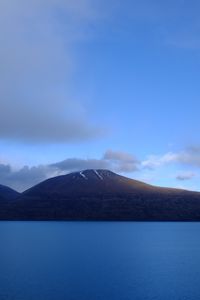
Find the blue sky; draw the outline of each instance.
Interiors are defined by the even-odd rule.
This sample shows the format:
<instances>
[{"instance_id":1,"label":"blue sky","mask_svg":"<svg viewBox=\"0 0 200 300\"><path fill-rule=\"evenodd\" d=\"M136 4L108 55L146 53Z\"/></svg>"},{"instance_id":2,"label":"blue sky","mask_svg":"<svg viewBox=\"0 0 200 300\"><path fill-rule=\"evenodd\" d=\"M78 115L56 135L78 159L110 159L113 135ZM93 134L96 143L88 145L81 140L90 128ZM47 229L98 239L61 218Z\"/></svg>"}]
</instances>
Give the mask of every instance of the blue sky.
<instances>
[{"instance_id":1,"label":"blue sky","mask_svg":"<svg viewBox=\"0 0 200 300\"><path fill-rule=\"evenodd\" d=\"M200 29L199 14L200 4L196 1L177 0L173 1L123 1L78 0L74 1L54 0L8 1L2 0L0 6L0 37L1 41L0 60L1 65L0 76L0 182L21 190L49 177L89 167L107 167L127 176L158 185L200 190L199 181L200 155L199 126L199 112L200 108L199 95Z\"/></svg>"}]
</instances>

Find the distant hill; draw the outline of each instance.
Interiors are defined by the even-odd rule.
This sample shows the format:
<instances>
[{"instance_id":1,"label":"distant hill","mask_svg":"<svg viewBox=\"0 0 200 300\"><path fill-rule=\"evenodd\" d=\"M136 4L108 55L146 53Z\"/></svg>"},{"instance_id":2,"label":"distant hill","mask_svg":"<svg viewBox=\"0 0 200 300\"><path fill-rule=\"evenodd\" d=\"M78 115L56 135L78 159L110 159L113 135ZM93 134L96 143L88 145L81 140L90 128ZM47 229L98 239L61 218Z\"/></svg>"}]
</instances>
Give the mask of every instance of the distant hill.
<instances>
[{"instance_id":1,"label":"distant hill","mask_svg":"<svg viewBox=\"0 0 200 300\"><path fill-rule=\"evenodd\" d=\"M17 198L20 194L14 190L6 186L2 185L0 185L0 201L3 200L12 200Z\"/></svg>"},{"instance_id":2,"label":"distant hill","mask_svg":"<svg viewBox=\"0 0 200 300\"><path fill-rule=\"evenodd\" d=\"M86 171L77 172L49 179L39 184L24 192L5 209L0 211L0 219L27 220L118 220L151 221L200 221L200 193L176 189L157 187L124 177L107 170L84 170Z\"/></svg>"},{"instance_id":3,"label":"distant hill","mask_svg":"<svg viewBox=\"0 0 200 300\"><path fill-rule=\"evenodd\" d=\"M0 220L3 219L13 219L13 218L10 214L11 211L14 204L14 200L16 200L20 195L19 193L12 189L6 186L2 185L0 185Z\"/></svg>"}]
</instances>

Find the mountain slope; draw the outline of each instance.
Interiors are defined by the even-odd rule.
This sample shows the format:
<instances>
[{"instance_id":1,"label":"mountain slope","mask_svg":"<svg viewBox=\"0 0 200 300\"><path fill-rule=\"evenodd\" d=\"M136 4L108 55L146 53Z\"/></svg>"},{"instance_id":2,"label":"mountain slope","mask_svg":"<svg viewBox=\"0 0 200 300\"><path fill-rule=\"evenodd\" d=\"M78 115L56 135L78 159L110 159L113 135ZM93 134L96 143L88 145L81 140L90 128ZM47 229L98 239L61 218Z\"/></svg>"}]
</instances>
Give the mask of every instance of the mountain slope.
<instances>
[{"instance_id":1,"label":"mountain slope","mask_svg":"<svg viewBox=\"0 0 200 300\"><path fill-rule=\"evenodd\" d=\"M93 197L93 195L101 195L108 194L106 195L127 194L134 194L138 192L154 192L156 191L162 193L162 192L169 193L183 192L183 191L174 189L160 188L152 186L142 182L124 177L117 174L108 170L94 170L92 169L73 173L66 175L51 178L43 182L24 192L24 195L31 196L39 196L37 197L46 196L50 196L56 194L58 197L81 196Z\"/></svg>"},{"instance_id":2,"label":"mountain slope","mask_svg":"<svg viewBox=\"0 0 200 300\"><path fill-rule=\"evenodd\" d=\"M24 192L12 205L5 214L0 214L0 219L52 220L135 220L139 221L146 220L155 221L162 220L175 220L173 221L184 220L191 221L200 220L200 193L174 189L156 187L131 179L116 174L107 170L86 170L81 172L77 172L49 179Z\"/></svg>"},{"instance_id":3,"label":"mountain slope","mask_svg":"<svg viewBox=\"0 0 200 300\"><path fill-rule=\"evenodd\" d=\"M110 171L106 170L84 170L86 171L77 172L49 179L41 183L25 192L24 191L24 195L33 196L49 195L54 193L65 196L74 195L86 195L90 197L93 194L99 194L106 193L110 194L118 192L123 193L134 191L139 188L143 189L147 189L152 187L148 185L141 182L129 179L118 175Z\"/></svg>"},{"instance_id":4,"label":"mountain slope","mask_svg":"<svg viewBox=\"0 0 200 300\"><path fill-rule=\"evenodd\" d=\"M6 186L2 185L0 185L0 219L9 219L13 220L12 215L10 215L10 213L14 204L15 199L17 199L20 195L19 193L12 189Z\"/></svg>"},{"instance_id":5,"label":"mountain slope","mask_svg":"<svg viewBox=\"0 0 200 300\"><path fill-rule=\"evenodd\" d=\"M0 200L12 200L17 198L20 194L14 190L6 186L2 185L0 185Z\"/></svg>"}]
</instances>

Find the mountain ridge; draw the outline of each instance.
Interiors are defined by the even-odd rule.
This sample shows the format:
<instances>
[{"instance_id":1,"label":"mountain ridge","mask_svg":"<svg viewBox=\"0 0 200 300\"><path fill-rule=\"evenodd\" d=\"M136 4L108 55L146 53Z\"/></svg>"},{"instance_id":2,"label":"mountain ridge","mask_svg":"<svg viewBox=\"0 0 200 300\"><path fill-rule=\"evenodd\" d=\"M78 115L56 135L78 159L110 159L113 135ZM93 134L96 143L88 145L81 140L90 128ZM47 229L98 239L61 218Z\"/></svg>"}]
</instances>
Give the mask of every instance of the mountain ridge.
<instances>
[{"instance_id":1,"label":"mountain ridge","mask_svg":"<svg viewBox=\"0 0 200 300\"><path fill-rule=\"evenodd\" d=\"M87 169L75 172L74 172L64 175L53 177L43 181L36 185L28 189L21 194L26 194L30 192L30 191L39 187L44 184L53 182L54 181L59 181L59 179L68 179L74 181L75 179L77 183L77 179L82 180L83 183L85 179L87 184L88 180L93 180L92 184L93 182L94 184L94 179L103 181L106 179L111 179L109 178L115 179L117 178L122 180L124 179L135 188L139 187L150 190L155 189L162 191L166 191L189 192L200 193L196 191L189 191L185 189L181 189L168 187L164 187L156 186L137 180L126 177L115 173L109 170L105 169Z\"/></svg>"},{"instance_id":2,"label":"mountain ridge","mask_svg":"<svg viewBox=\"0 0 200 300\"><path fill-rule=\"evenodd\" d=\"M0 211L0 219L15 220L92 220L155 221L200 221L200 193L185 190L169 188L157 187L132 179L119 175L111 171L102 169L88 169L48 179L27 190L18 196L12 203L8 202Z\"/></svg>"}]
</instances>

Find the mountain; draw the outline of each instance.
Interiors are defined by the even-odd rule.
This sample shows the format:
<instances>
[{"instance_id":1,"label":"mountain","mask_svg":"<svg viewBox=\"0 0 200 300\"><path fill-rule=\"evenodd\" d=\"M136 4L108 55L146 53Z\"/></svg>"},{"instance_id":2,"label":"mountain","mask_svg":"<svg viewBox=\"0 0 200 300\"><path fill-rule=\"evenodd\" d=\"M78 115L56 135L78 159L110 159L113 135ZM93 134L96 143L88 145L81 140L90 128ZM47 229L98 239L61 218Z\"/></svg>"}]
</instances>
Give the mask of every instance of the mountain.
<instances>
[{"instance_id":1,"label":"mountain","mask_svg":"<svg viewBox=\"0 0 200 300\"><path fill-rule=\"evenodd\" d=\"M108 170L94 170L92 169L73 173L66 175L51 178L43 182L24 192L24 195L31 196L42 196L46 197L55 194L59 197L78 196L82 196L93 197L93 195L113 194L120 193L132 193L138 190L151 190L153 187L147 184L134 180L121 176Z\"/></svg>"},{"instance_id":2,"label":"mountain","mask_svg":"<svg viewBox=\"0 0 200 300\"><path fill-rule=\"evenodd\" d=\"M20 194L14 190L6 186L2 185L0 185L0 201L5 200L12 200L17 198Z\"/></svg>"},{"instance_id":3,"label":"mountain","mask_svg":"<svg viewBox=\"0 0 200 300\"><path fill-rule=\"evenodd\" d=\"M0 219L25 220L115 220L156 221L200 221L200 193L176 189L157 187L124 177L107 170L84 170L86 171L77 172L49 179L37 185L26 191L9 205L6 210L0 210Z\"/></svg>"},{"instance_id":4,"label":"mountain","mask_svg":"<svg viewBox=\"0 0 200 300\"><path fill-rule=\"evenodd\" d=\"M10 211L11 211L14 204L15 199L17 199L20 195L19 193L12 189L6 186L2 185L0 185L0 219L12 219L12 216L10 216Z\"/></svg>"}]
</instances>

